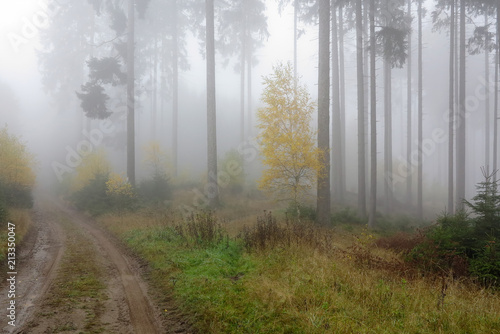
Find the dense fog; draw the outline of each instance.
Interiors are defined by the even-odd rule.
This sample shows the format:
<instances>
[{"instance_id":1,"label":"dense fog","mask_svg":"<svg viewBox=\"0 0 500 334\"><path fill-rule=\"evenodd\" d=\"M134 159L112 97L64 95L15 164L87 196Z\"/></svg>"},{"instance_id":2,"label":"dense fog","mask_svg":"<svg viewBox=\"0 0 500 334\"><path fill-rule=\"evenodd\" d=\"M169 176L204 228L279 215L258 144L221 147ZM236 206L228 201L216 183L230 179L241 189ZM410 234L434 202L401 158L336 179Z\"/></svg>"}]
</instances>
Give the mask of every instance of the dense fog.
<instances>
[{"instance_id":1,"label":"dense fog","mask_svg":"<svg viewBox=\"0 0 500 334\"><path fill-rule=\"evenodd\" d=\"M55 188L74 172L86 152L103 148L116 173L127 174L127 58L128 14L127 1L43 1L28 0L3 4L0 13L1 58L0 65L0 125L21 136L37 159L38 183ZM169 179L187 182L205 182L207 170L207 80L204 1L184 1L140 0L135 4L134 61L135 174L138 182L148 177L149 168L144 161L146 147L155 140L166 153ZM253 189L263 170L257 144L257 110L262 107L263 77L271 74L275 65L288 62L296 68L300 83L305 84L314 101L318 96L318 18L316 1L299 1L301 7L297 19L297 54L295 63L294 50L294 2L268 0L224 1L215 0L215 80L217 127L217 155L220 160L231 149L237 150L245 159L246 185ZM423 1L422 34L422 185L424 214L428 219L448 206L449 128L450 1L429 1ZM494 138L497 98L494 93L497 16L495 1L471 2L467 4L465 78L465 198L472 198L477 183L484 179L480 168L484 166L491 172L497 167ZM408 58L390 71L391 90L392 194L394 211L417 214L418 164L418 3L411 4L412 22L408 24L407 1L377 1L377 6L388 6L392 18L400 14L407 30L403 44L412 48L405 53L411 56L411 94L408 95ZM343 125L344 163L332 159L332 164L345 164L343 177L346 193L341 200L332 194L333 206L342 203L355 208L358 189L358 141L357 58L355 1L333 1L337 38L341 37L343 45L337 40L337 57L341 53L343 61L337 68L343 70ZM386 176L386 107L383 54L376 52L378 210L384 211ZM363 61L365 85L366 197L370 194L370 133L369 1L363 1ZM83 86L92 82L91 59L111 61L97 64L94 70L107 77L92 83L102 87L106 100L107 113L94 119L88 117L82 107ZM460 26L456 25L457 54L454 59L454 72L459 74ZM411 141L408 147L408 108L411 104ZM378 10L376 29L387 23ZM484 36L488 36L489 52L485 55ZM472 52L475 46L469 39L477 36L477 52ZM177 92L178 111L174 112L174 96ZM329 146L334 150L339 144L332 138ZM410 199L407 190L410 175L412 182ZM330 123L330 137L334 136L336 128ZM310 125L317 129L317 114ZM241 43L242 30L247 35L245 43ZM487 23L488 35L480 29ZM436 19L441 21L441 30L437 29ZM330 86L336 75L331 71ZM454 162L455 177L459 163ZM453 203L460 202L455 194ZM461 15L454 15L457 23ZM408 172L408 155L411 159Z\"/></svg>"}]
</instances>

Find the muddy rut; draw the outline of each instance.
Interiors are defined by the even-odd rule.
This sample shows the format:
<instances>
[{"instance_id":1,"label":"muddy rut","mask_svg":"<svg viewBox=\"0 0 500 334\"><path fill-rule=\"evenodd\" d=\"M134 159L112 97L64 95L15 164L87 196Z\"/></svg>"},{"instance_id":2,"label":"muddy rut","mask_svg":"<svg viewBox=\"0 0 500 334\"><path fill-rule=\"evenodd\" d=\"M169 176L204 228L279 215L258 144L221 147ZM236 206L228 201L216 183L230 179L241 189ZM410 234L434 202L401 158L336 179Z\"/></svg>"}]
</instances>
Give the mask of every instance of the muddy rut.
<instances>
[{"instance_id":1,"label":"muddy rut","mask_svg":"<svg viewBox=\"0 0 500 334\"><path fill-rule=\"evenodd\" d=\"M2 319L1 333L51 333L60 332L73 333L86 332L155 334L156 333L191 333L177 322L173 328L165 328L165 319L149 297L146 284L139 274L139 265L133 257L129 256L115 240L88 218L57 200L36 206L33 219L34 227L28 236L18 256L18 271L16 287L16 327L10 326ZM74 260L71 254L76 252L83 258L91 258L93 270L100 273L99 280L103 286L101 295L75 299L76 303L61 303L56 291L67 284L63 271ZM3 308L8 304L7 296L8 288L5 283L0 286L0 304Z\"/></svg>"}]
</instances>

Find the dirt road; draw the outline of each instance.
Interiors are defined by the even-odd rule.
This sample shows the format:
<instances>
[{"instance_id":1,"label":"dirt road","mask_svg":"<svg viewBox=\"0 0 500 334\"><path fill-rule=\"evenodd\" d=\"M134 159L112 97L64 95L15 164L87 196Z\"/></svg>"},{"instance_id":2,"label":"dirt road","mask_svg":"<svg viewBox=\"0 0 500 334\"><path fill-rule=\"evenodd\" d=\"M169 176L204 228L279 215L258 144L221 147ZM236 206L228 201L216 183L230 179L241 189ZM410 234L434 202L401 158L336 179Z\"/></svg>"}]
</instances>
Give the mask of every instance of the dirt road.
<instances>
[{"instance_id":1,"label":"dirt road","mask_svg":"<svg viewBox=\"0 0 500 334\"><path fill-rule=\"evenodd\" d=\"M135 259L127 254L117 242L90 219L59 202L52 202L39 205L34 211L34 228L18 256L18 263L16 282L16 312L15 327L7 324L5 311L2 320L2 333L135 333L145 334L166 333L191 333L180 319L172 321L164 318L160 309L154 305L148 295L147 286L139 273L139 265ZM8 285L2 284L0 291L0 309L5 310L8 302Z\"/></svg>"}]
</instances>

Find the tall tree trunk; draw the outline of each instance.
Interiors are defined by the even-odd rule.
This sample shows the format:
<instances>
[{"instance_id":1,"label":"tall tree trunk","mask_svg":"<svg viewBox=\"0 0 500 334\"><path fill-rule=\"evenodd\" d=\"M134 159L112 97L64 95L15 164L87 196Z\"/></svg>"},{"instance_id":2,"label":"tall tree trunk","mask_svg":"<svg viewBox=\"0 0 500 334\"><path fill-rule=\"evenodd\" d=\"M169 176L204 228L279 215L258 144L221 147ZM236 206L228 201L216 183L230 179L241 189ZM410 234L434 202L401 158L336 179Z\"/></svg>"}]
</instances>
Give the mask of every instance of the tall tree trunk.
<instances>
[{"instance_id":1,"label":"tall tree trunk","mask_svg":"<svg viewBox=\"0 0 500 334\"><path fill-rule=\"evenodd\" d=\"M216 121L216 106L215 83L215 51L214 28L214 0L206 0L206 50L207 72L207 144L208 188L209 205L213 208L217 206L219 202L219 194L217 180L217 154Z\"/></svg>"},{"instance_id":2,"label":"tall tree trunk","mask_svg":"<svg viewBox=\"0 0 500 334\"><path fill-rule=\"evenodd\" d=\"M393 187L392 179L393 175L392 174L392 78L391 80L392 72L391 65L389 60L384 60L384 107L385 111L384 120L384 175L385 209L386 214L391 213L393 209L392 196L392 185Z\"/></svg>"},{"instance_id":3,"label":"tall tree trunk","mask_svg":"<svg viewBox=\"0 0 500 334\"><path fill-rule=\"evenodd\" d=\"M342 1L339 5L339 69L340 91L340 106L341 128L341 135L342 155L341 160L342 162L340 168L341 168L343 177L342 176L341 185L342 193L345 197L346 187L346 159L345 161L346 153L346 146L345 115L346 105L345 98L346 100L345 83L345 67L344 36L343 6Z\"/></svg>"},{"instance_id":4,"label":"tall tree trunk","mask_svg":"<svg viewBox=\"0 0 500 334\"><path fill-rule=\"evenodd\" d=\"M365 125L364 86L363 59L363 51L364 47L363 42L363 25L362 2L361 0L356 0L356 35L357 43L356 41L357 55L357 91L358 125L358 214L364 219L366 216L366 185L365 162Z\"/></svg>"},{"instance_id":5,"label":"tall tree trunk","mask_svg":"<svg viewBox=\"0 0 500 334\"><path fill-rule=\"evenodd\" d=\"M247 110L248 116L247 120L248 136L252 136L252 129L253 131L252 122L252 57L253 51L251 42L250 40L247 46Z\"/></svg>"},{"instance_id":6,"label":"tall tree trunk","mask_svg":"<svg viewBox=\"0 0 500 334\"><path fill-rule=\"evenodd\" d=\"M412 86L412 62L413 58L412 53L412 30L410 29L408 36L408 48L407 71L407 143L406 157L407 171L406 194L406 201L408 206L411 207L412 201L412 184L413 180L412 175L412 160L411 156L412 152ZM408 0L408 9L409 23L411 29L412 22L412 0Z\"/></svg>"},{"instance_id":7,"label":"tall tree trunk","mask_svg":"<svg viewBox=\"0 0 500 334\"><path fill-rule=\"evenodd\" d=\"M151 136L153 140L156 140L157 116L157 92L158 60L158 54L159 50L158 45L158 38L155 33L154 41L155 47L154 51L152 81L152 98L151 129Z\"/></svg>"},{"instance_id":8,"label":"tall tree trunk","mask_svg":"<svg viewBox=\"0 0 500 334\"><path fill-rule=\"evenodd\" d=\"M488 175L490 175L490 138L491 140L490 131L491 124L490 115L490 63L489 40L486 36L485 40L485 80L486 84L485 111L485 167ZM486 35L488 35L489 31L489 20L487 10L485 13L485 19Z\"/></svg>"},{"instance_id":9,"label":"tall tree trunk","mask_svg":"<svg viewBox=\"0 0 500 334\"><path fill-rule=\"evenodd\" d=\"M343 195L342 190L342 146L341 125L340 104L340 85L339 64L338 41L338 32L336 10L335 3L331 3L332 31L331 41L332 53L331 61L332 73L332 97L331 101L332 113L332 117L331 121L332 125L332 155L331 164L332 190L333 196L337 201L342 199Z\"/></svg>"},{"instance_id":10,"label":"tall tree trunk","mask_svg":"<svg viewBox=\"0 0 500 334\"><path fill-rule=\"evenodd\" d=\"M364 165L365 173L365 179L367 183L370 178L370 149L370 103L370 79L364 79L363 88L364 86L364 137L365 167ZM363 7L363 32L366 37L366 41L368 41L370 32L369 9L368 10L369 4L365 4ZM367 50L363 52L363 74L369 77L370 70L369 66L370 62L370 54ZM369 195L365 189L365 201L367 201Z\"/></svg>"},{"instance_id":11,"label":"tall tree trunk","mask_svg":"<svg viewBox=\"0 0 500 334\"><path fill-rule=\"evenodd\" d=\"M386 214L390 214L393 210L393 197L392 190L393 192L392 153L392 65L389 59L384 59L384 182L385 204L385 210ZM389 13L391 10L390 5L388 0L385 0L385 10ZM390 18L386 17L385 23L388 27L391 25Z\"/></svg>"},{"instance_id":12,"label":"tall tree trunk","mask_svg":"<svg viewBox=\"0 0 500 334\"><path fill-rule=\"evenodd\" d=\"M246 25L244 21L242 25L241 38L241 43L240 78L240 142L244 142L245 134L245 119L244 121L245 115L245 71L246 49Z\"/></svg>"},{"instance_id":13,"label":"tall tree trunk","mask_svg":"<svg viewBox=\"0 0 500 334\"><path fill-rule=\"evenodd\" d=\"M422 150L423 134L423 67L422 50L423 46L422 39L422 18L423 14L422 1L424 0L419 0L418 5L418 136L418 155L417 188L417 215L419 219L423 219L423 154Z\"/></svg>"},{"instance_id":14,"label":"tall tree trunk","mask_svg":"<svg viewBox=\"0 0 500 334\"><path fill-rule=\"evenodd\" d=\"M493 172L496 173L497 171L497 166L498 136L498 109L499 105L498 101L499 87L499 77L500 55L500 2L498 2L496 16L497 14L496 31L496 39L495 62L495 80L494 89L495 93L494 98L494 111L493 134L493 157L492 155L493 163ZM495 180L499 176L495 174Z\"/></svg>"},{"instance_id":15,"label":"tall tree trunk","mask_svg":"<svg viewBox=\"0 0 500 334\"><path fill-rule=\"evenodd\" d=\"M330 220L330 166L329 123L329 102L330 80L329 65L330 51L329 47L330 19L330 7L329 0L318 0L319 4L319 48L318 53L319 57L318 70L318 146L321 151L320 157L324 164L324 173L318 177L317 194L317 214L319 223L325 225L329 224Z\"/></svg>"},{"instance_id":16,"label":"tall tree trunk","mask_svg":"<svg viewBox=\"0 0 500 334\"><path fill-rule=\"evenodd\" d=\"M296 68L298 67L297 58L298 28L298 12L299 0L294 0L294 56L294 83L295 87L297 83L297 73L298 69Z\"/></svg>"},{"instance_id":17,"label":"tall tree trunk","mask_svg":"<svg viewBox=\"0 0 500 334\"><path fill-rule=\"evenodd\" d=\"M178 113L179 105L178 101L179 89L179 76L178 72L179 68L178 61L179 56L178 53L179 48L178 35L177 4L177 0L173 0L173 23L172 21L173 30L172 36L173 40L173 65L172 63L173 69L172 77L173 83L173 98L172 102L173 112L172 138L173 154L173 175L177 177L178 167Z\"/></svg>"},{"instance_id":18,"label":"tall tree trunk","mask_svg":"<svg viewBox=\"0 0 500 334\"><path fill-rule=\"evenodd\" d=\"M128 0L128 27L127 50L127 176L129 181L132 186L135 186L135 111L134 113L135 105L135 101L134 94L135 90L134 63L134 28L135 24L134 21L135 11L134 0Z\"/></svg>"},{"instance_id":19,"label":"tall tree trunk","mask_svg":"<svg viewBox=\"0 0 500 334\"><path fill-rule=\"evenodd\" d=\"M449 124L448 161L448 213L453 215L454 211L454 139L455 117L455 106L454 87L455 79L454 75L455 43L455 0L452 0L451 5L451 11L450 15L451 19L450 24L450 47L449 70Z\"/></svg>"},{"instance_id":20,"label":"tall tree trunk","mask_svg":"<svg viewBox=\"0 0 500 334\"><path fill-rule=\"evenodd\" d=\"M371 148L370 152L371 162L371 171L370 202L369 217L368 226L371 228L375 227L376 223L377 190L377 152L376 119L376 50L375 27L375 0L370 0L370 10L369 14L370 28L370 86L371 94L370 92L371 108L370 118L371 136Z\"/></svg>"},{"instance_id":21,"label":"tall tree trunk","mask_svg":"<svg viewBox=\"0 0 500 334\"><path fill-rule=\"evenodd\" d=\"M466 111L465 107L466 79L466 73L465 69L466 61L466 43L465 0L460 0L460 66L459 93L458 115L457 122L458 122L457 129L457 176L456 186L457 194L456 198L457 202L457 210L462 210L464 207L463 201L465 198L466 152L465 153L466 145L466 132L465 115Z\"/></svg>"}]
</instances>

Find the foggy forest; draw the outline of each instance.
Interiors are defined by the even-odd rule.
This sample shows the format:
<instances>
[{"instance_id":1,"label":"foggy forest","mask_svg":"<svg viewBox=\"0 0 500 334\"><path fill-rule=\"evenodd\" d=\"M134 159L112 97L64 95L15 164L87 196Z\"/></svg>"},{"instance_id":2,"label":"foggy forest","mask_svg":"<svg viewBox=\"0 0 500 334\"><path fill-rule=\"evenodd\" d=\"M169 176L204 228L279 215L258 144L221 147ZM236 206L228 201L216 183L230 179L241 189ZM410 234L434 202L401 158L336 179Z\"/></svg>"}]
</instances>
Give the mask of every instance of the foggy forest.
<instances>
[{"instance_id":1,"label":"foggy forest","mask_svg":"<svg viewBox=\"0 0 500 334\"><path fill-rule=\"evenodd\" d=\"M29 0L4 4L0 13L0 240L2 328L6 333L402 333L494 333L500 329L500 254L499 136L500 2L496 0Z\"/></svg>"}]
</instances>

